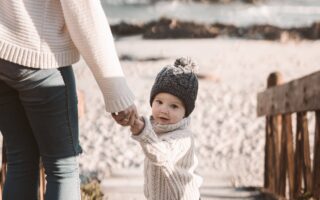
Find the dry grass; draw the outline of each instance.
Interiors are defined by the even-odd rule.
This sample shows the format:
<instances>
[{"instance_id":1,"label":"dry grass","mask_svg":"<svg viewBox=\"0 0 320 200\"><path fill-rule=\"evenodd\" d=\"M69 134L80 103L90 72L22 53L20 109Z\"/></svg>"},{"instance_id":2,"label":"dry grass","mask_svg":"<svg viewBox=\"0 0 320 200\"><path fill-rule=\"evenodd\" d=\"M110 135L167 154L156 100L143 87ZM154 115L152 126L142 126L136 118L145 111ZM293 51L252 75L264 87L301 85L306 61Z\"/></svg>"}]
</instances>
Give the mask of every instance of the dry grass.
<instances>
[{"instance_id":1,"label":"dry grass","mask_svg":"<svg viewBox=\"0 0 320 200\"><path fill-rule=\"evenodd\" d=\"M81 199L84 200L102 200L103 198L103 194L100 187L100 181L96 180L92 180L87 183L82 185L81 188Z\"/></svg>"}]
</instances>

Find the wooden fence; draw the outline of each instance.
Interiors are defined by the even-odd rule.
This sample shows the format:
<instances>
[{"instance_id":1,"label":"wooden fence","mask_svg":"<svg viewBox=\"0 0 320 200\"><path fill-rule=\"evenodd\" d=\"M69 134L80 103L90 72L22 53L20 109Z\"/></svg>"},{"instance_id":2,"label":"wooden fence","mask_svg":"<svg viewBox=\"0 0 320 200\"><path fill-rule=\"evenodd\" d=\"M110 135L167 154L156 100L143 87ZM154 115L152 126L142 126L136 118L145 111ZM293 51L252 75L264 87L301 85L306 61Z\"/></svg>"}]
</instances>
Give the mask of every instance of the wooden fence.
<instances>
[{"instance_id":1,"label":"wooden fence","mask_svg":"<svg viewBox=\"0 0 320 200\"><path fill-rule=\"evenodd\" d=\"M284 84L280 73L273 73L269 75L267 82L268 88L257 95L257 112L258 116L266 116L266 134L265 157L264 182L264 191L267 192L277 199L311 199L320 200L320 71ZM307 115L308 111L315 116L315 122L313 159L311 159L309 136L309 125ZM296 119L296 128L294 133L293 126L293 120L294 116Z\"/></svg>"}]
</instances>

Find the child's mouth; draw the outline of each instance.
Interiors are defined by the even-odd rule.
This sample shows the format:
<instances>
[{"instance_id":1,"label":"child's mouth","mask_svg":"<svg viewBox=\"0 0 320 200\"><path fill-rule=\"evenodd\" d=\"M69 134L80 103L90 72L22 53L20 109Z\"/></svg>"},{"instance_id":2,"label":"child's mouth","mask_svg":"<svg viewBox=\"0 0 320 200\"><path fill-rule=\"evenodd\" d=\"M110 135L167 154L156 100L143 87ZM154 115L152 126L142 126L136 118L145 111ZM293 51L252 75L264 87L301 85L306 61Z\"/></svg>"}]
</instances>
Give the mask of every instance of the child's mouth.
<instances>
[{"instance_id":1,"label":"child's mouth","mask_svg":"<svg viewBox=\"0 0 320 200\"><path fill-rule=\"evenodd\" d=\"M169 119L164 117L159 117L160 121L166 122L170 120Z\"/></svg>"}]
</instances>

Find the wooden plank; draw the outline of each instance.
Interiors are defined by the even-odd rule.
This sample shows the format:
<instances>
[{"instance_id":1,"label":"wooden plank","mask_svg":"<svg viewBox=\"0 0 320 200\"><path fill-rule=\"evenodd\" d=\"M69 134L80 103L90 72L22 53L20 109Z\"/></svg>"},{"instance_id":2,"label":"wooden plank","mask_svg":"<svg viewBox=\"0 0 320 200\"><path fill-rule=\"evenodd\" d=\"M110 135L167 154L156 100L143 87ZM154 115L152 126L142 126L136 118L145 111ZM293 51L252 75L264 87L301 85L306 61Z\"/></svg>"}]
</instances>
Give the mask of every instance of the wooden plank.
<instances>
[{"instance_id":1,"label":"wooden plank","mask_svg":"<svg viewBox=\"0 0 320 200\"><path fill-rule=\"evenodd\" d=\"M1 172L1 187L0 194L2 194L5 180L6 176L7 167L7 163L6 150L4 141L2 141L2 157ZM2 195L0 195L0 200L2 200Z\"/></svg>"},{"instance_id":2,"label":"wooden plank","mask_svg":"<svg viewBox=\"0 0 320 200\"><path fill-rule=\"evenodd\" d=\"M1 174L1 184L2 190L5 182L7 169L7 162L6 149L4 141L3 140L2 147L2 159Z\"/></svg>"},{"instance_id":3,"label":"wooden plank","mask_svg":"<svg viewBox=\"0 0 320 200\"><path fill-rule=\"evenodd\" d=\"M271 117L266 117L266 125L265 129L266 133L265 142L265 155L264 172L264 188L266 188L266 189L270 187L270 171L269 173L270 166L269 168L271 153L271 136L270 138L271 133L271 129L270 124L269 122Z\"/></svg>"},{"instance_id":4,"label":"wooden plank","mask_svg":"<svg viewBox=\"0 0 320 200\"><path fill-rule=\"evenodd\" d=\"M290 114L287 114L286 117L286 122L287 146L286 144L287 150L287 158L288 170L289 188L289 199L293 199L294 197L294 176L295 178L294 158L293 139L292 122L292 118Z\"/></svg>"},{"instance_id":5,"label":"wooden plank","mask_svg":"<svg viewBox=\"0 0 320 200\"><path fill-rule=\"evenodd\" d=\"M268 151L266 155L269 155L266 159L267 164L265 172L267 172L267 180L266 182L268 183L265 188L266 188L270 191L276 194L278 194L278 183L279 175L278 166L277 168L280 159L280 155L279 155L277 146L278 146L276 138L277 138L277 133L279 129L278 124L278 119L277 115L272 117L268 117L267 119L267 123L268 131L267 129L268 139Z\"/></svg>"},{"instance_id":6,"label":"wooden plank","mask_svg":"<svg viewBox=\"0 0 320 200\"><path fill-rule=\"evenodd\" d=\"M320 110L320 71L314 73L304 77L292 81L285 84L274 87L268 89L263 92L258 93L257 100L257 116L291 113L295 112Z\"/></svg>"},{"instance_id":7,"label":"wooden plank","mask_svg":"<svg viewBox=\"0 0 320 200\"><path fill-rule=\"evenodd\" d=\"M269 117L268 123L269 123L270 130L269 134L269 150L268 165L268 180L269 184L268 188L271 192L275 193L276 189L276 177L275 172L276 174L276 169L274 165L275 159L275 148L274 137L275 129L273 121L274 121L273 117Z\"/></svg>"},{"instance_id":8,"label":"wooden plank","mask_svg":"<svg viewBox=\"0 0 320 200\"><path fill-rule=\"evenodd\" d=\"M44 200L45 188L45 183L44 170L42 162L40 162L39 178L39 198L40 200Z\"/></svg>"},{"instance_id":9,"label":"wooden plank","mask_svg":"<svg viewBox=\"0 0 320 200\"><path fill-rule=\"evenodd\" d=\"M279 177L280 175L279 184L279 195L283 197L287 196L286 195L286 187L287 169L288 164L287 155L287 129L289 121L288 120L288 115L291 116L288 114L282 116L282 127L281 140L280 159L280 170Z\"/></svg>"},{"instance_id":10,"label":"wooden plank","mask_svg":"<svg viewBox=\"0 0 320 200\"><path fill-rule=\"evenodd\" d=\"M301 190L302 186L301 187L302 173L302 169L303 159L302 155L303 155L302 132L302 123L303 123L301 114L297 113L297 125L296 142L296 146L295 155L294 160L295 158L295 171L294 190L294 199L298 198L301 194Z\"/></svg>"},{"instance_id":11,"label":"wooden plank","mask_svg":"<svg viewBox=\"0 0 320 200\"><path fill-rule=\"evenodd\" d=\"M310 149L309 138L308 125L307 114L306 112L302 112L301 114L302 120L302 135L303 153L303 166L304 180L304 184L306 192L311 193L312 193L312 177L311 166Z\"/></svg>"},{"instance_id":12,"label":"wooden plank","mask_svg":"<svg viewBox=\"0 0 320 200\"><path fill-rule=\"evenodd\" d=\"M315 132L314 151L313 171L313 191L314 199L319 200L320 200L320 111L316 111L316 123Z\"/></svg>"},{"instance_id":13,"label":"wooden plank","mask_svg":"<svg viewBox=\"0 0 320 200\"><path fill-rule=\"evenodd\" d=\"M270 191L275 192L276 190L276 172L277 168L274 167L274 163L276 158L276 153L275 136L275 132L278 126L274 123L276 118L278 117L268 116L266 118L266 136L265 155L265 159L264 180L264 188L269 190ZM274 72L269 75L267 81L267 86L268 88L281 84L283 81L281 74L278 72Z\"/></svg>"},{"instance_id":14,"label":"wooden plank","mask_svg":"<svg viewBox=\"0 0 320 200\"><path fill-rule=\"evenodd\" d=\"M275 193L279 195L280 193L279 189L280 175L280 148L281 142L280 144L281 136L281 116L277 115L275 116L273 116L273 122L272 120L274 130L273 131L273 138L272 136L273 142L273 160L272 164L274 167L274 179Z\"/></svg>"}]
</instances>

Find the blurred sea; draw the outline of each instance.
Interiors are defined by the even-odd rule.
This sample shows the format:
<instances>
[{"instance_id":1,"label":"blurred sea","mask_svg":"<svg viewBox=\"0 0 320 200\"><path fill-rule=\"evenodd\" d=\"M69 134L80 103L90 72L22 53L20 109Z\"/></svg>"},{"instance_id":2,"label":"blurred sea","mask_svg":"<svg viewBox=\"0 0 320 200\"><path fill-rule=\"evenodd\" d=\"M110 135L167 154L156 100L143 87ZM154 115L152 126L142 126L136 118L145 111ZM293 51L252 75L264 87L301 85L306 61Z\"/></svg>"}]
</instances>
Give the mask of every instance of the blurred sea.
<instances>
[{"instance_id":1,"label":"blurred sea","mask_svg":"<svg viewBox=\"0 0 320 200\"><path fill-rule=\"evenodd\" d=\"M199 23L217 23L230 24L242 27L255 24L268 24L286 28L295 27L310 26L313 22L320 21L320 0L266 0L262 3L256 4L248 4L239 2L223 4L213 4L189 2L177 1L169 1L149 2L153 0L100 0L110 23L113 24L123 21L133 23L146 22L164 17L176 18L181 20L192 21Z\"/></svg>"}]
</instances>

